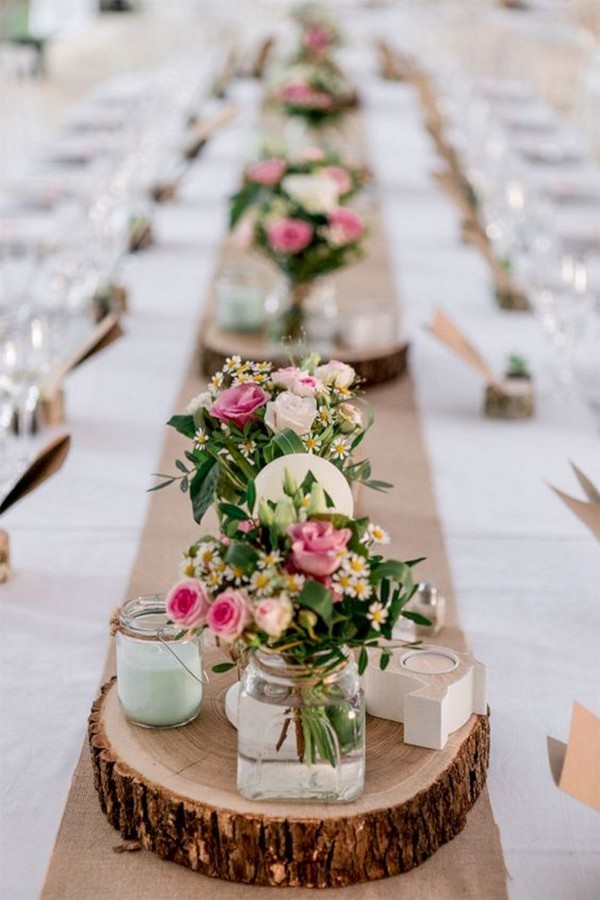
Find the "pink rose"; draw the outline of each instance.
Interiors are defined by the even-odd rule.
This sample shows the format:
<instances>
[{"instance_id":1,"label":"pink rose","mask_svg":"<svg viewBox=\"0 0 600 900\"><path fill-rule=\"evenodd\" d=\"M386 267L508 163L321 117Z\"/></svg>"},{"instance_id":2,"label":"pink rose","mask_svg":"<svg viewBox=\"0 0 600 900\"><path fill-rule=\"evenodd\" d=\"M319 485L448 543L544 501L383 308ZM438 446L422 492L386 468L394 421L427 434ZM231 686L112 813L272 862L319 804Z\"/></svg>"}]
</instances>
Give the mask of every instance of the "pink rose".
<instances>
[{"instance_id":1,"label":"pink rose","mask_svg":"<svg viewBox=\"0 0 600 900\"><path fill-rule=\"evenodd\" d=\"M354 211L344 207L340 207L329 214L329 221L332 237L332 241L339 246L345 245L355 241L363 234L363 224L361 219Z\"/></svg>"},{"instance_id":2,"label":"pink rose","mask_svg":"<svg viewBox=\"0 0 600 900\"><path fill-rule=\"evenodd\" d=\"M291 622L293 614L293 607L289 597L283 595L278 598L266 598L260 601L254 608L254 619L256 624L259 629L274 638L279 638Z\"/></svg>"},{"instance_id":3,"label":"pink rose","mask_svg":"<svg viewBox=\"0 0 600 900\"><path fill-rule=\"evenodd\" d=\"M281 220L272 226L268 231L268 241L272 248L277 252L293 254L298 254L310 244L313 236L313 228L306 222L300 219L287 218Z\"/></svg>"},{"instance_id":4,"label":"pink rose","mask_svg":"<svg viewBox=\"0 0 600 900\"><path fill-rule=\"evenodd\" d=\"M338 166L326 166L321 170L321 174L325 175L336 184L339 194L342 196L348 193L352 188L352 179L346 170Z\"/></svg>"},{"instance_id":5,"label":"pink rose","mask_svg":"<svg viewBox=\"0 0 600 900\"><path fill-rule=\"evenodd\" d=\"M259 385L253 384L240 384L222 391L209 411L212 416L226 423L232 423L241 428L248 422L254 419L256 410L267 402L268 397Z\"/></svg>"},{"instance_id":6,"label":"pink rose","mask_svg":"<svg viewBox=\"0 0 600 900\"><path fill-rule=\"evenodd\" d=\"M324 160L325 156L324 151L320 147L316 146L309 146L302 151L301 155L301 159L308 161L317 162Z\"/></svg>"},{"instance_id":7,"label":"pink rose","mask_svg":"<svg viewBox=\"0 0 600 900\"><path fill-rule=\"evenodd\" d=\"M317 53L326 50L329 46L332 40L331 33L326 29L318 25L311 25L304 34L303 41L303 45L309 50Z\"/></svg>"},{"instance_id":8,"label":"pink rose","mask_svg":"<svg viewBox=\"0 0 600 900\"><path fill-rule=\"evenodd\" d=\"M280 93L282 99L287 102L301 105L309 101L313 93L313 90L310 85L304 82L291 82L283 87Z\"/></svg>"},{"instance_id":9,"label":"pink rose","mask_svg":"<svg viewBox=\"0 0 600 900\"><path fill-rule=\"evenodd\" d=\"M250 605L243 591L229 589L218 595L208 610L206 621L208 626L216 636L226 641L232 641L241 635L245 627L250 623L252 616Z\"/></svg>"},{"instance_id":10,"label":"pink rose","mask_svg":"<svg viewBox=\"0 0 600 900\"><path fill-rule=\"evenodd\" d=\"M302 397L313 397L322 389L322 385L315 377L305 373L299 373L292 383L291 391L297 396Z\"/></svg>"},{"instance_id":11,"label":"pink rose","mask_svg":"<svg viewBox=\"0 0 600 900\"><path fill-rule=\"evenodd\" d=\"M341 564L341 555L345 552L347 543L351 536L350 529L335 529L330 522L318 520L310 520L305 522L293 524L288 527L287 532L292 540L292 561L302 572L319 577L330 575L338 569Z\"/></svg>"},{"instance_id":12,"label":"pink rose","mask_svg":"<svg viewBox=\"0 0 600 900\"><path fill-rule=\"evenodd\" d=\"M173 586L167 595L165 603L167 614L172 621L186 629L198 627L205 623L209 605L209 598L201 581L193 579L186 579Z\"/></svg>"},{"instance_id":13,"label":"pink rose","mask_svg":"<svg viewBox=\"0 0 600 900\"><path fill-rule=\"evenodd\" d=\"M276 185L281 179L286 170L286 165L285 161L279 158L273 157L255 163L249 167L247 174L250 180L263 185L270 186Z\"/></svg>"},{"instance_id":14,"label":"pink rose","mask_svg":"<svg viewBox=\"0 0 600 900\"><path fill-rule=\"evenodd\" d=\"M271 381L276 385L281 386L291 391L294 382L300 371L297 367L289 366L275 370L271 375Z\"/></svg>"}]
</instances>

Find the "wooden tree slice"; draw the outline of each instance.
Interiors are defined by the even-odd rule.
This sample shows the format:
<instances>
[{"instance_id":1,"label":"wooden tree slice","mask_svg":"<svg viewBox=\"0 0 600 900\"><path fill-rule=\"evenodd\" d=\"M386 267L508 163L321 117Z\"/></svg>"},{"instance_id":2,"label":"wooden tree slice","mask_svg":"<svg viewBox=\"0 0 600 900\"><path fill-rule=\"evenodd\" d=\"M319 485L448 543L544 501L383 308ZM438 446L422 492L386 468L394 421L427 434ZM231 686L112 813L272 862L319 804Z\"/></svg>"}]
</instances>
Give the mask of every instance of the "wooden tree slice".
<instances>
[{"instance_id":1,"label":"wooden tree slice","mask_svg":"<svg viewBox=\"0 0 600 900\"><path fill-rule=\"evenodd\" d=\"M270 361L276 366L289 366L289 359L283 351L280 355L267 353L264 343L260 337L224 332L213 326L202 336L200 345L202 374L209 377L224 366L226 359L236 354L241 355L243 359L251 359L257 361ZM401 343L378 348L371 351L353 352L337 348L331 353L331 357L350 364L355 370L365 386L380 384L398 377L406 371L408 350L408 343Z\"/></svg>"},{"instance_id":2,"label":"wooden tree slice","mask_svg":"<svg viewBox=\"0 0 600 900\"><path fill-rule=\"evenodd\" d=\"M401 724L370 718L367 727L367 777L363 796L348 804L250 802L236 791L237 735L224 714L224 693L234 678L224 675L210 681L199 718L180 729L154 731L130 725L120 710L115 681L107 682L93 707L89 722L89 739L96 787L105 816L125 839L135 840L159 856L210 876L250 884L280 886L337 887L394 876L418 866L464 828L467 814L485 784L489 755L489 718L474 715L465 726L451 736L444 751L432 751L403 744Z\"/></svg>"}]
</instances>

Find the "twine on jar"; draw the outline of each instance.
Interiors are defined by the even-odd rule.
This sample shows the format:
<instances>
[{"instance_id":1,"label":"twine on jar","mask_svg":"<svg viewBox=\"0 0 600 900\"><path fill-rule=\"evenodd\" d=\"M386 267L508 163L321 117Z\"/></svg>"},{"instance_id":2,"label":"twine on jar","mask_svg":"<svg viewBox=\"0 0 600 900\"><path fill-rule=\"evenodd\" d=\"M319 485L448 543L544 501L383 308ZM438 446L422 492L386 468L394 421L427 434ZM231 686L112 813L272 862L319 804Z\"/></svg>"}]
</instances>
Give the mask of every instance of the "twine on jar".
<instances>
[{"instance_id":1,"label":"twine on jar","mask_svg":"<svg viewBox=\"0 0 600 900\"><path fill-rule=\"evenodd\" d=\"M114 636L119 633L132 638L146 642L159 642L177 661L196 682L202 685L208 685L209 679L206 670L202 666L202 673L200 678L186 665L169 645L169 643L186 639L191 640L197 637L193 632L189 631L181 632L175 635L167 634L161 629L147 635L138 633L126 628L123 624L120 616L122 607L117 606L113 609L109 622L110 635Z\"/></svg>"}]
</instances>

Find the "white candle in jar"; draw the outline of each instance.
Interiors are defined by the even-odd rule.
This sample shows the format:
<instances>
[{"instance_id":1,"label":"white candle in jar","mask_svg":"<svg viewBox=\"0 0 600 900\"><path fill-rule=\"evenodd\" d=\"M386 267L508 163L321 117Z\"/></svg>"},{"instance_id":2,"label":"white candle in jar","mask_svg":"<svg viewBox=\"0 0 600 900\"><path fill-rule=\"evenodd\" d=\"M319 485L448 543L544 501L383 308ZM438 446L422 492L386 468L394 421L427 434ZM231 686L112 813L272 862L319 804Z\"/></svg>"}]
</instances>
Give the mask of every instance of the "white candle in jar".
<instances>
[{"instance_id":1,"label":"white candle in jar","mask_svg":"<svg viewBox=\"0 0 600 900\"><path fill-rule=\"evenodd\" d=\"M128 718L135 723L152 727L170 727L186 723L196 716L201 706L203 692L200 648L196 640L159 642L154 640L137 640L126 635L118 634L117 679L118 694L124 711Z\"/></svg>"}]
</instances>

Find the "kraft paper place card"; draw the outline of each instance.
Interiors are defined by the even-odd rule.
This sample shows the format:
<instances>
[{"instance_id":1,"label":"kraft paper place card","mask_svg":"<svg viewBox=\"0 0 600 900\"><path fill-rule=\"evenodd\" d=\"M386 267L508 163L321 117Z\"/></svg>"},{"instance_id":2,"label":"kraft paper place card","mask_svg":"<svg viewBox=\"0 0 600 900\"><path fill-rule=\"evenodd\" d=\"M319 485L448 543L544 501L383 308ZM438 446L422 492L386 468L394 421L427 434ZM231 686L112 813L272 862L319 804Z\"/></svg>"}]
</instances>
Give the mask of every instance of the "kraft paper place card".
<instances>
[{"instance_id":1,"label":"kraft paper place card","mask_svg":"<svg viewBox=\"0 0 600 900\"><path fill-rule=\"evenodd\" d=\"M548 736L548 757L554 781L561 790L600 813L600 718L576 701L573 708L568 745Z\"/></svg>"},{"instance_id":2,"label":"kraft paper place card","mask_svg":"<svg viewBox=\"0 0 600 900\"><path fill-rule=\"evenodd\" d=\"M583 522L596 538L600 542L600 492L590 480L578 467L570 463L587 499L583 500L577 499L550 485L552 489L572 512Z\"/></svg>"},{"instance_id":3,"label":"kraft paper place card","mask_svg":"<svg viewBox=\"0 0 600 900\"><path fill-rule=\"evenodd\" d=\"M487 384L493 387L501 394L507 393L505 387L466 336L450 318L441 310L436 310L432 324L428 327L429 332L455 353L468 365L484 378Z\"/></svg>"},{"instance_id":4,"label":"kraft paper place card","mask_svg":"<svg viewBox=\"0 0 600 900\"><path fill-rule=\"evenodd\" d=\"M41 394L50 398L59 388L62 381L66 374L118 339L123 336L124 332L120 324L118 316L114 314L109 314L103 318L90 335L59 367L52 372L42 387Z\"/></svg>"},{"instance_id":5,"label":"kraft paper place card","mask_svg":"<svg viewBox=\"0 0 600 900\"><path fill-rule=\"evenodd\" d=\"M37 488L61 468L69 452L71 438L66 434L53 440L41 450L25 471L17 479L0 503L0 514L4 513L26 495Z\"/></svg>"}]
</instances>

